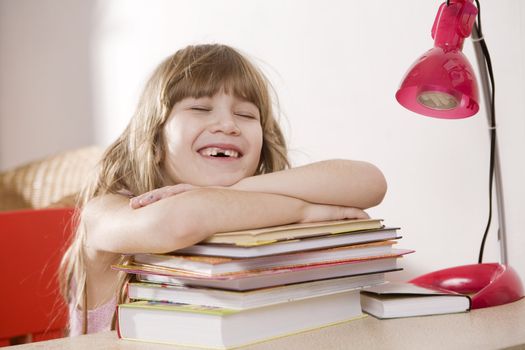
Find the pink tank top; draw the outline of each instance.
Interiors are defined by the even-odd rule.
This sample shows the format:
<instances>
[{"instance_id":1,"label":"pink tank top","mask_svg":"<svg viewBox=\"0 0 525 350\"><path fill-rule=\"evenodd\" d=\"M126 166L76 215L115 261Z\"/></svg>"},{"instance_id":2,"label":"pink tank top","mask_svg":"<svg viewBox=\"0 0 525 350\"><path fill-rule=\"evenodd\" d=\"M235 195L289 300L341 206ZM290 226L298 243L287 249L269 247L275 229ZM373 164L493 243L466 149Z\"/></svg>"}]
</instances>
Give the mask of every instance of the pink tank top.
<instances>
[{"instance_id":1,"label":"pink tank top","mask_svg":"<svg viewBox=\"0 0 525 350\"><path fill-rule=\"evenodd\" d=\"M87 333L94 333L111 330L111 324L117 305L116 299L114 298L106 303L92 310L88 310L87 320L88 318L88 326ZM84 316L82 310L75 306L76 302L69 305L70 327L70 336L82 335L83 322Z\"/></svg>"}]
</instances>

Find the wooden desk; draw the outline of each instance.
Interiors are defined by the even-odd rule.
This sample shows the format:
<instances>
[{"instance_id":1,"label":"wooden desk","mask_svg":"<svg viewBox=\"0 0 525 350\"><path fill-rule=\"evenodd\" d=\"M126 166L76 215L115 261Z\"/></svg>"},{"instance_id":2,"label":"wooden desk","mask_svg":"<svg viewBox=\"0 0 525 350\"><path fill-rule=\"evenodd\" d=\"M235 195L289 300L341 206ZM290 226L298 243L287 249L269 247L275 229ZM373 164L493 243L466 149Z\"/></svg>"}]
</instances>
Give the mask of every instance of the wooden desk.
<instances>
[{"instance_id":1,"label":"wooden desk","mask_svg":"<svg viewBox=\"0 0 525 350\"><path fill-rule=\"evenodd\" d=\"M327 350L338 349L386 349L390 350L401 349L477 349L525 349L525 298L515 303L491 308L475 310L468 313L387 320L380 320L370 317L304 333L257 344L242 348L252 350L267 350L274 349L285 350L298 349L302 350L313 349ZM96 334L16 346L16 350L47 349L93 350L98 349L129 350L144 349L148 350L189 349L180 347L118 340L115 332L105 332Z\"/></svg>"}]
</instances>

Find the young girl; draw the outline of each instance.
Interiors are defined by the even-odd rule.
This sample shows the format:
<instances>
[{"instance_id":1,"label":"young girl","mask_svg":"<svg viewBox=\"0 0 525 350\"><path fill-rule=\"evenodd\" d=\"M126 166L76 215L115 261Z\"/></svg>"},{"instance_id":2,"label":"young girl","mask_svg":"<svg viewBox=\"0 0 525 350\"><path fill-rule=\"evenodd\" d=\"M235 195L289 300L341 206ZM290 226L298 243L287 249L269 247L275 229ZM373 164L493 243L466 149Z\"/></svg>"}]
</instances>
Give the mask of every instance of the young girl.
<instances>
[{"instance_id":1,"label":"young girl","mask_svg":"<svg viewBox=\"0 0 525 350\"><path fill-rule=\"evenodd\" d=\"M111 270L111 265L127 259L120 254L135 253L166 253L194 244L217 232L228 231L304 222L368 217L362 210L380 203L386 191L386 184L382 173L370 163L345 160L331 160L289 169L284 138L273 114L268 81L258 69L237 51L225 45L199 45L184 48L162 62L147 83L134 116L123 133L106 151L100 164L97 176L83 194L75 237L62 262L62 289L70 306L70 335L110 330L116 304L124 300L125 274Z\"/></svg>"}]
</instances>

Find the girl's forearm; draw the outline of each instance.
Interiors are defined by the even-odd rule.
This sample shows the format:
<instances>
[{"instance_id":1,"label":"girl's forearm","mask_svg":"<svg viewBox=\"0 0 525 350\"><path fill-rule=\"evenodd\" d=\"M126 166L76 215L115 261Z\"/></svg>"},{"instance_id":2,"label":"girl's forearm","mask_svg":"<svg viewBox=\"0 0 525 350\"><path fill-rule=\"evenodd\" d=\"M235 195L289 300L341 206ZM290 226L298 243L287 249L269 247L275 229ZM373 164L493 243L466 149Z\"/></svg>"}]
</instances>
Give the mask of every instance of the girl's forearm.
<instances>
[{"instance_id":1,"label":"girl's forearm","mask_svg":"<svg viewBox=\"0 0 525 350\"><path fill-rule=\"evenodd\" d=\"M386 181L380 170L372 164L360 161L340 160L328 160L277 172L245 178L230 188L243 191L253 191L277 194L289 196L313 203L326 204L360 208L364 209L380 204L386 192Z\"/></svg>"},{"instance_id":2,"label":"girl's forearm","mask_svg":"<svg viewBox=\"0 0 525 350\"><path fill-rule=\"evenodd\" d=\"M85 211L83 220L88 227L87 245L97 250L121 253L160 253L176 250L196 243L215 233L287 224L303 221L312 209L305 210L310 204L296 198L268 193L261 193L249 191L237 191L229 189L202 188L172 196L138 209L133 209L114 196L107 200L107 205L90 205Z\"/></svg>"},{"instance_id":3,"label":"girl's forearm","mask_svg":"<svg viewBox=\"0 0 525 350\"><path fill-rule=\"evenodd\" d=\"M368 218L367 214L359 209L339 206L309 203L299 199L282 195L248 191L238 191L229 189L203 188L167 198L166 206L157 211L157 216L150 220L155 227L154 232L167 238L160 249L164 251L169 251L182 248L199 242L216 233L283 225L300 222L313 222L331 220L352 219L356 218L361 219ZM164 200L157 202L162 206Z\"/></svg>"},{"instance_id":4,"label":"girl's forearm","mask_svg":"<svg viewBox=\"0 0 525 350\"><path fill-rule=\"evenodd\" d=\"M295 198L276 194L247 191L238 191L226 189L203 188L169 198L173 207L167 209L159 218L158 223L169 219L171 210L180 212L176 216L185 218L185 224L180 229L173 244L186 246L194 244L206 238L215 233L257 228L288 224L298 222L304 219L308 203Z\"/></svg>"}]
</instances>

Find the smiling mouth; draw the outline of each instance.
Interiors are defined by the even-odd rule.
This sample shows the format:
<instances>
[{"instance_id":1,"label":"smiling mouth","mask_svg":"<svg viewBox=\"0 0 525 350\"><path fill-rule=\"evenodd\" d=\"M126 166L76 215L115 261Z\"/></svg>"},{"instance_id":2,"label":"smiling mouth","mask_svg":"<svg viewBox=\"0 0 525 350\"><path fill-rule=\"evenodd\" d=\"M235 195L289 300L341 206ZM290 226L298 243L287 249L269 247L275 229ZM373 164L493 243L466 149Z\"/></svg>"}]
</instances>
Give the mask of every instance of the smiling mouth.
<instances>
[{"instance_id":1,"label":"smiling mouth","mask_svg":"<svg viewBox=\"0 0 525 350\"><path fill-rule=\"evenodd\" d=\"M238 158L243 157L241 153L235 150L231 149L226 149L215 147L208 147L202 149L198 151L199 154L206 157L223 158Z\"/></svg>"}]
</instances>

